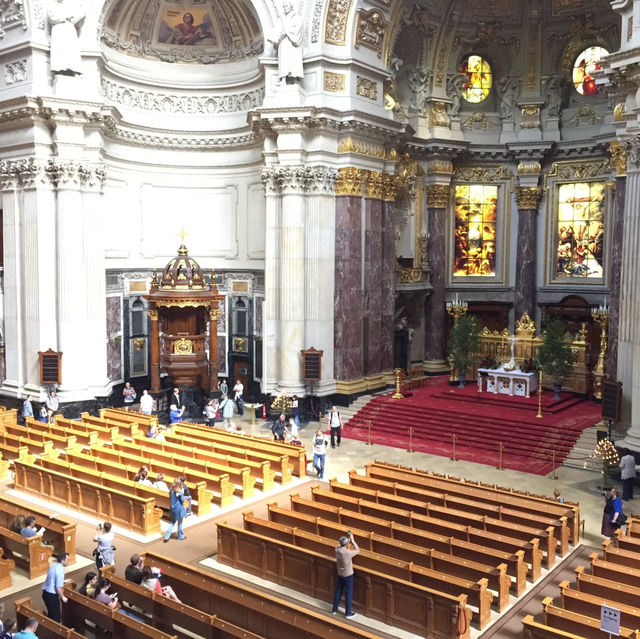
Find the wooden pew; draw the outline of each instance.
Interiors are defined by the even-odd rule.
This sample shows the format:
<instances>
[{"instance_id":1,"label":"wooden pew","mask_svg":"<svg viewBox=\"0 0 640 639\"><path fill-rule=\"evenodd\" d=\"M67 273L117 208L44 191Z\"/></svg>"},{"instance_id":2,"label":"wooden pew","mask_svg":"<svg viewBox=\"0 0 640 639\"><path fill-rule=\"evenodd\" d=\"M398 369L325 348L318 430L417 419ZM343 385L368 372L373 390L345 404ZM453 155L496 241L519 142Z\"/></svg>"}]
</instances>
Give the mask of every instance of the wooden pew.
<instances>
[{"instance_id":1,"label":"wooden pew","mask_svg":"<svg viewBox=\"0 0 640 639\"><path fill-rule=\"evenodd\" d=\"M76 478L37 466L33 466L16 460L14 464L15 470L15 487L20 490L43 497L103 520L107 520L145 535L160 533L160 520L162 516L162 510L156 507L154 499L134 495L118 490L104 487L97 483Z\"/></svg>"},{"instance_id":2,"label":"wooden pew","mask_svg":"<svg viewBox=\"0 0 640 639\"><path fill-rule=\"evenodd\" d=\"M77 455L72 456L67 457L76 461L69 461L51 460L45 457L37 461L37 465L84 480L99 482L104 488L111 488L142 497L150 497L155 499L156 505L166 511L170 510L170 496L168 492L134 481L135 471L114 462L107 464L88 456L81 457ZM200 482L192 485L191 495L194 500L193 508L195 513L201 515L210 513L213 494L208 491L204 482ZM106 472L104 467L110 472Z\"/></svg>"},{"instance_id":3,"label":"wooden pew","mask_svg":"<svg viewBox=\"0 0 640 639\"><path fill-rule=\"evenodd\" d=\"M609 562L618 564L640 571L640 552L612 546L612 543L610 539L606 539L602 542L604 554L603 559Z\"/></svg>"},{"instance_id":4,"label":"wooden pew","mask_svg":"<svg viewBox=\"0 0 640 639\"><path fill-rule=\"evenodd\" d=\"M387 506L382 507L377 504L332 493L316 486L312 488L312 503L333 506L340 509L339 518L344 525L355 525L362 515L370 515L388 521L393 521L419 529L446 535L450 534L459 538L478 543L508 552L523 550L525 554L525 559L531 566L531 577L534 582L540 575L542 553L539 549L539 542L537 538L528 540L486 530L485 528L443 519L437 514L424 515ZM294 510L304 506L304 500L298 499L294 504L293 495L291 502Z\"/></svg>"},{"instance_id":5,"label":"wooden pew","mask_svg":"<svg viewBox=\"0 0 640 639\"><path fill-rule=\"evenodd\" d=\"M0 590L11 587L12 585L12 579L11 572L15 567L15 563L13 559L4 557L4 552L3 548L0 548Z\"/></svg>"},{"instance_id":6,"label":"wooden pew","mask_svg":"<svg viewBox=\"0 0 640 639\"><path fill-rule=\"evenodd\" d=\"M159 507L169 510L169 497L167 492L133 481L139 469L139 465L127 465L119 462L119 453L106 449L96 449L104 451L104 455L99 455L92 450L85 453L67 453L66 458L67 462L72 464L72 474L93 480L93 476L103 484L117 487L117 482L127 487L126 490L132 490L137 494L151 496L155 498ZM194 506L194 511L199 515L204 515L211 512L211 502L214 501L223 507L232 504L234 488L227 475L207 475L207 481L200 480L192 481L192 473L186 472L184 468L173 466L162 470L167 470L167 479L175 478L184 474L193 499L198 502ZM44 456L40 463L46 462L48 466L55 469L55 463L52 463ZM81 468L89 471L91 475L87 475L80 472ZM62 472L66 462L58 462ZM218 488L216 492L211 491L210 487ZM151 465L156 474L160 471Z\"/></svg>"},{"instance_id":7,"label":"wooden pew","mask_svg":"<svg viewBox=\"0 0 640 639\"><path fill-rule=\"evenodd\" d=\"M636 537L629 534L625 534L623 530L619 528L615 531L617 542L619 548L631 551L640 553L640 537Z\"/></svg>"},{"instance_id":8,"label":"wooden pew","mask_svg":"<svg viewBox=\"0 0 640 639\"><path fill-rule=\"evenodd\" d=\"M394 506L399 502L405 503L408 499L417 511L426 504L448 507L472 513L489 516L495 519L539 530L547 530L550 525L554 530L554 537L560 545L559 551L561 556L567 555L570 531L564 516L559 519L544 514L521 511L500 504L479 502L476 498L470 499L440 490L428 489L361 475L353 469L349 474L350 484L341 484L334 480L330 482L333 491L353 495L358 491L370 490L375 494L376 501Z\"/></svg>"},{"instance_id":9,"label":"wooden pew","mask_svg":"<svg viewBox=\"0 0 640 639\"><path fill-rule=\"evenodd\" d=\"M575 569L576 579L576 587L579 591L602 597L604 599L612 600L632 606L636 607L640 599L640 588L631 586L613 581L609 579L592 575L585 573L585 567L579 566Z\"/></svg>"},{"instance_id":10,"label":"wooden pew","mask_svg":"<svg viewBox=\"0 0 640 639\"><path fill-rule=\"evenodd\" d=\"M570 587L568 579L559 584L561 595L561 606L563 609L570 610L589 617L599 618L601 613L601 607L603 604L621 610L621 625L630 628L640 628L640 609L636 606L630 606L615 600L606 599L601 596L575 590Z\"/></svg>"},{"instance_id":11,"label":"wooden pew","mask_svg":"<svg viewBox=\"0 0 640 639\"><path fill-rule=\"evenodd\" d=\"M4 406L0 406L0 432L3 432L6 426L11 425L17 425L17 409L8 409Z\"/></svg>"},{"instance_id":12,"label":"wooden pew","mask_svg":"<svg viewBox=\"0 0 640 639\"><path fill-rule=\"evenodd\" d=\"M81 415L82 422L89 428L94 429L101 434L100 439L104 441L114 441L114 435L116 438L125 437L132 437L134 433L138 431L138 425L122 422L116 422L95 417L84 411ZM107 431L112 433L111 439L107 439L103 436ZM114 434L114 429L118 430Z\"/></svg>"},{"instance_id":13,"label":"wooden pew","mask_svg":"<svg viewBox=\"0 0 640 639\"><path fill-rule=\"evenodd\" d=\"M586 616L570 610L566 610L553 605L553 599L547 596L542 602L544 613L544 623L549 626L567 632L576 634L585 639L609 639L609 633L600 630L600 615L596 618ZM637 638L638 636L635 631L627 628L621 627L619 636L626 638Z\"/></svg>"},{"instance_id":14,"label":"wooden pew","mask_svg":"<svg viewBox=\"0 0 640 639\"><path fill-rule=\"evenodd\" d=\"M0 526L0 545L12 553L12 558L16 565L27 570L29 579L33 579L47 573L49 566L49 560L53 552L53 547L43 544L41 536L27 538L4 527Z\"/></svg>"},{"instance_id":15,"label":"wooden pew","mask_svg":"<svg viewBox=\"0 0 640 639\"><path fill-rule=\"evenodd\" d=\"M4 494L0 494L0 525L8 529L13 519L20 514L35 516L37 527L45 527L44 539L54 546L56 554L62 551L69 553L71 565L76 562L76 524L57 514L50 508L44 508L32 503Z\"/></svg>"},{"instance_id":16,"label":"wooden pew","mask_svg":"<svg viewBox=\"0 0 640 639\"><path fill-rule=\"evenodd\" d=\"M112 610L105 605L81 594L66 586L63 592L69 601L62 606L64 624L71 627L76 627L84 621L89 621L118 639L177 639L177 635L170 635L138 621L117 610Z\"/></svg>"},{"instance_id":17,"label":"wooden pew","mask_svg":"<svg viewBox=\"0 0 640 639\"><path fill-rule=\"evenodd\" d=\"M56 416L56 425L74 430L79 430L87 433L97 433L99 440L107 442L115 441L124 438L124 434L120 432L119 426L107 425L101 421L91 417L88 413L82 413L82 416L87 416L90 421L81 421L67 419L60 416Z\"/></svg>"},{"instance_id":18,"label":"wooden pew","mask_svg":"<svg viewBox=\"0 0 640 639\"><path fill-rule=\"evenodd\" d=\"M375 461L366 465L368 475L378 473L375 469L390 470L399 474L398 480L424 488L430 486L434 487L451 488L450 492L457 490L459 494L487 503L495 503L515 509L536 514L545 514L558 520L566 516L570 533L569 541L574 544L578 543L580 528L580 517L579 504L567 501L561 504L550 497L545 497L481 482L474 482L421 470L409 468L378 461Z\"/></svg>"},{"instance_id":19,"label":"wooden pew","mask_svg":"<svg viewBox=\"0 0 640 639\"><path fill-rule=\"evenodd\" d=\"M593 553L589 555L591 562L591 572L593 575L616 581L619 583L635 587L640 587L640 570L627 567L627 566L600 559L598 553Z\"/></svg>"},{"instance_id":20,"label":"wooden pew","mask_svg":"<svg viewBox=\"0 0 640 639\"><path fill-rule=\"evenodd\" d=\"M75 436L71 436L61 435L55 432L51 431L44 432L40 430L29 429L19 426L6 426L5 437L14 436L24 441L23 445L29 445L28 442L32 442L41 446L47 443L53 444L54 448L68 448L82 450L82 444L78 443Z\"/></svg>"},{"instance_id":21,"label":"wooden pew","mask_svg":"<svg viewBox=\"0 0 640 639\"><path fill-rule=\"evenodd\" d=\"M134 454L138 453L162 464L179 464L196 471L206 473L212 470L214 474L222 469L230 468L243 473L247 468L252 477L258 482L263 491L273 490L275 473L270 468L269 462L264 461L260 462L244 459L239 459L229 455L222 455L207 451L201 451L176 444L164 444L168 448L163 450L153 446L146 446L153 439L137 437L133 442L124 441L113 444L113 449Z\"/></svg>"},{"instance_id":22,"label":"wooden pew","mask_svg":"<svg viewBox=\"0 0 640 639\"><path fill-rule=\"evenodd\" d=\"M460 636L469 637L470 610L466 609L467 595L454 596L362 567L355 572L354 599L354 609L364 615L424 636L428 633L436 637L455 637L458 629L458 614L462 615L460 626L466 630ZM272 540L221 521L218 525L218 560L232 566L328 602L331 599L335 583L335 558L329 558L319 553Z\"/></svg>"},{"instance_id":23,"label":"wooden pew","mask_svg":"<svg viewBox=\"0 0 640 639\"><path fill-rule=\"evenodd\" d=\"M12 461L15 459L19 459L28 463L32 463L35 458L34 454L30 453L26 446L18 446L5 443L2 434L0 434L0 457L2 460L1 468L5 479L8 475L8 472Z\"/></svg>"},{"instance_id":24,"label":"wooden pew","mask_svg":"<svg viewBox=\"0 0 640 639\"><path fill-rule=\"evenodd\" d=\"M137 424L147 430L149 424L153 424L158 425L158 420L157 416L150 415L146 415L140 412L134 411L128 411L123 409L113 408L105 408L100 410L100 416L102 419L121 422L131 424Z\"/></svg>"},{"instance_id":25,"label":"wooden pew","mask_svg":"<svg viewBox=\"0 0 640 639\"><path fill-rule=\"evenodd\" d=\"M457 562L455 575L450 572L452 566L448 558L441 553L435 553L415 547L411 548L406 543L402 547L408 557L399 558L386 552L393 544L384 543L383 548L366 548L368 541L372 545L381 539L373 540L363 530L361 539L365 542L360 548L360 553L354 561L357 568L365 568L453 595L466 594L470 605L478 608L478 626L483 627L490 621L490 607L494 596L487 590L490 578L498 591L498 609L502 611L508 603L508 594L509 586L506 577L506 566L492 575L487 567L472 566L470 562ZM255 517L252 512L244 512L243 516L245 529L265 537L310 550L331 558L335 557L336 540L342 531L336 530L333 537L326 537L300 530L293 527Z\"/></svg>"},{"instance_id":26,"label":"wooden pew","mask_svg":"<svg viewBox=\"0 0 640 639\"><path fill-rule=\"evenodd\" d=\"M58 450L54 447L54 442L42 439L38 440L34 440L27 437L24 430L25 436L18 436L8 433L0 433L0 446L2 446L2 451L10 454L14 450L18 457L13 457L12 460L20 457L21 449L25 449L32 460L37 456L45 454L54 457L60 454ZM27 459L23 452L23 459Z\"/></svg>"},{"instance_id":27,"label":"wooden pew","mask_svg":"<svg viewBox=\"0 0 640 639\"><path fill-rule=\"evenodd\" d=\"M59 437L65 438L71 436L75 437L77 443L87 447L97 443L99 438L98 433L93 431L89 431L83 428L75 428L70 420L56 420L55 424L44 423L36 420L30 417L26 417L26 428L28 432L38 432L46 435L50 433ZM62 422L68 423L70 425L62 425Z\"/></svg>"},{"instance_id":28,"label":"wooden pew","mask_svg":"<svg viewBox=\"0 0 640 639\"><path fill-rule=\"evenodd\" d=\"M504 563L508 575L514 577L512 587L516 596L520 596L525 591L527 567L524 561L524 552L506 553L468 542L419 530L390 521L382 537L393 540L393 543L400 544L406 543L445 554L458 563L468 561L475 563L498 567ZM321 517L279 507L271 502L268 506L268 516L271 521L281 523L324 536L334 536L338 525L335 521L327 520ZM368 525L368 518L364 518L359 526L369 535L374 535ZM352 531L358 530L354 525Z\"/></svg>"},{"instance_id":29,"label":"wooden pew","mask_svg":"<svg viewBox=\"0 0 640 639\"><path fill-rule=\"evenodd\" d=\"M550 627L542 623L535 621L533 615L527 615L523 620L523 639L584 639L581 635L577 635Z\"/></svg>"},{"instance_id":30,"label":"wooden pew","mask_svg":"<svg viewBox=\"0 0 640 639\"><path fill-rule=\"evenodd\" d=\"M111 582L111 590L118 592L119 602L127 602L127 607L135 606L134 614L140 617L149 616L145 621L153 627L166 632L181 634L174 626L174 623L197 636L206 639L218 639L219 637L245 639L266 639L260 635L250 632L215 615L205 613L198 609L183 603L179 603L115 575L115 566L106 566L101 569L101 574ZM139 611L144 610L146 615Z\"/></svg>"},{"instance_id":31,"label":"wooden pew","mask_svg":"<svg viewBox=\"0 0 640 639\"><path fill-rule=\"evenodd\" d=\"M174 434L183 435L205 440L225 443L277 455L286 455L293 468L293 474L300 477L306 477L306 451L304 447L247 435L234 434L201 425L178 423L172 429Z\"/></svg>"},{"instance_id":32,"label":"wooden pew","mask_svg":"<svg viewBox=\"0 0 640 639\"><path fill-rule=\"evenodd\" d=\"M260 463L269 461L270 467L282 485L291 483L293 467L288 460L288 455L277 455L242 447L242 441L238 442L239 446L215 441L206 441L202 439L197 439L166 432L164 442L149 438L139 433L135 437L135 441L146 440L146 446L165 451L171 450L173 446L178 445L191 452L197 459L201 453L205 455L209 452L224 455L229 455L237 459L244 459Z\"/></svg>"},{"instance_id":33,"label":"wooden pew","mask_svg":"<svg viewBox=\"0 0 640 639\"><path fill-rule=\"evenodd\" d=\"M40 611L35 609L29 596L14 601L16 612L16 619L21 629L28 618L36 618L39 624L37 632L40 639L82 639L82 636L74 630L52 620Z\"/></svg>"},{"instance_id":34,"label":"wooden pew","mask_svg":"<svg viewBox=\"0 0 640 639\"><path fill-rule=\"evenodd\" d=\"M242 499L247 499L255 495L255 480L247 466L239 468L209 462L207 472L200 472L187 467L178 460L176 464L171 464L165 461L160 462L149 457L143 451L138 455L104 446L95 446L88 451L93 457L116 461L136 471L143 465L147 465L152 475L160 472L175 476L184 475L188 484L201 482L205 482L208 489L221 495L227 492L222 490L223 484L231 485L235 493Z\"/></svg>"}]
</instances>

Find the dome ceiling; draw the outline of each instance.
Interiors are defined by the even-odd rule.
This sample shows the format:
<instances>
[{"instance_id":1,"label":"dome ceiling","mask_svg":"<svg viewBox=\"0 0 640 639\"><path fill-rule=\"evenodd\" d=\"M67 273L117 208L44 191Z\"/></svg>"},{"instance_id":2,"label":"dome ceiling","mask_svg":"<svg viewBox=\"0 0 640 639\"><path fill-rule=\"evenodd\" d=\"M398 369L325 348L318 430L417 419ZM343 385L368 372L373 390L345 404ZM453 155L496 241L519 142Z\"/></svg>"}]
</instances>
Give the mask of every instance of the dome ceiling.
<instances>
[{"instance_id":1,"label":"dome ceiling","mask_svg":"<svg viewBox=\"0 0 640 639\"><path fill-rule=\"evenodd\" d=\"M259 55L263 49L263 38L259 21L250 0L115 0L107 5L103 21L102 42L108 47L136 57L156 59L167 62L225 63L238 61Z\"/></svg>"}]
</instances>

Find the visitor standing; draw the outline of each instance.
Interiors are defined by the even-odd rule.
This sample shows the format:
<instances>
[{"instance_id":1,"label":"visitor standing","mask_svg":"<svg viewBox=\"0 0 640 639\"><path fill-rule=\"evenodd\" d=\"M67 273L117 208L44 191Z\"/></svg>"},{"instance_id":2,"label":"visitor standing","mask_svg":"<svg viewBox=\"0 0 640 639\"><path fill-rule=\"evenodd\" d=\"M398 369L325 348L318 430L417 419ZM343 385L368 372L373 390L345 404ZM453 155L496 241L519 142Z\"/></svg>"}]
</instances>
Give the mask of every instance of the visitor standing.
<instances>
[{"instance_id":1,"label":"visitor standing","mask_svg":"<svg viewBox=\"0 0 640 639\"><path fill-rule=\"evenodd\" d=\"M115 548L113 544L114 538L114 534L112 531L112 526L110 522L105 522L98 525L96 534L93 541L97 542L97 546L94 552L96 559L96 564L98 572L102 566L115 565Z\"/></svg>"},{"instance_id":2,"label":"visitor standing","mask_svg":"<svg viewBox=\"0 0 640 639\"><path fill-rule=\"evenodd\" d=\"M55 414L59 408L59 401L56 395L55 391L51 391L49 395L46 400L47 416L49 423L53 423Z\"/></svg>"},{"instance_id":3,"label":"visitor standing","mask_svg":"<svg viewBox=\"0 0 640 639\"><path fill-rule=\"evenodd\" d=\"M352 618L356 615L352 610L353 590L354 572L352 560L359 552L359 548L351 532L349 530L346 536L339 537L339 546L335 548L336 565L338 576L333 603L332 613L337 614L340 601L344 592L345 602L345 618ZM351 550L349 547L349 542L352 546Z\"/></svg>"},{"instance_id":4,"label":"visitor standing","mask_svg":"<svg viewBox=\"0 0 640 639\"><path fill-rule=\"evenodd\" d=\"M321 428L318 428L313 439L313 466L316 471L317 477L319 479L323 479L325 466L326 453L328 442Z\"/></svg>"},{"instance_id":5,"label":"visitor standing","mask_svg":"<svg viewBox=\"0 0 640 639\"><path fill-rule=\"evenodd\" d=\"M22 415L25 425L27 418L34 418L33 408L32 404L31 397L27 396L23 403L22 411Z\"/></svg>"},{"instance_id":6,"label":"visitor standing","mask_svg":"<svg viewBox=\"0 0 640 639\"><path fill-rule=\"evenodd\" d=\"M173 483L169 492L170 498L170 510L171 522L164 537L164 542L168 542L171 537L174 527L177 523L178 540L186 539L183 532L183 522L186 512L184 504L184 490L182 482L177 478Z\"/></svg>"},{"instance_id":7,"label":"visitor standing","mask_svg":"<svg viewBox=\"0 0 640 639\"><path fill-rule=\"evenodd\" d=\"M226 395L223 395L219 408L222 414L224 427L226 431L231 431L232 429L231 419L233 418L235 405Z\"/></svg>"},{"instance_id":8,"label":"visitor standing","mask_svg":"<svg viewBox=\"0 0 640 639\"><path fill-rule=\"evenodd\" d=\"M342 423L340 414L336 406L332 406L331 412L327 416L327 421L330 431L331 447L335 449L336 443L339 448L341 441L341 431Z\"/></svg>"},{"instance_id":9,"label":"visitor standing","mask_svg":"<svg viewBox=\"0 0 640 639\"><path fill-rule=\"evenodd\" d=\"M244 387L241 381L239 379L235 385L233 389L234 393L234 400L237 407L238 413L241 417L243 414L243 393Z\"/></svg>"},{"instance_id":10,"label":"visitor standing","mask_svg":"<svg viewBox=\"0 0 640 639\"><path fill-rule=\"evenodd\" d=\"M48 570L45 581L42 586L42 597L46 607L48 617L59 623L61 622L61 602L65 604L68 600L63 591L65 580L65 569L69 562L69 554L66 552L60 552L57 557L57 561L51 564Z\"/></svg>"},{"instance_id":11,"label":"visitor standing","mask_svg":"<svg viewBox=\"0 0 640 639\"><path fill-rule=\"evenodd\" d=\"M153 411L153 407L154 401L153 397L149 394L147 389L144 389L141 396L140 405L140 410L142 414L148 415L152 415Z\"/></svg>"},{"instance_id":12,"label":"visitor standing","mask_svg":"<svg viewBox=\"0 0 640 639\"><path fill-rule=\"evenodd\" d=\"M137 396L135 390L131 387L130 382L125 382L125 385L123 389L122 393L124 400L124 407L128 411L133 404Z\"/></svg>"},{"instance_id":13,"label":"visitor standing","mask_svg":"<svg viewBox=\"0 0 640 639\"><path fill-rule=\"evenodd\" d=\"M627 501L633 499L633 493L636 476L636 465L635 458L632 454L629 449L623 449L620 461L621 474L622 492L622 500Z\"/></svg>"}]
</instances>

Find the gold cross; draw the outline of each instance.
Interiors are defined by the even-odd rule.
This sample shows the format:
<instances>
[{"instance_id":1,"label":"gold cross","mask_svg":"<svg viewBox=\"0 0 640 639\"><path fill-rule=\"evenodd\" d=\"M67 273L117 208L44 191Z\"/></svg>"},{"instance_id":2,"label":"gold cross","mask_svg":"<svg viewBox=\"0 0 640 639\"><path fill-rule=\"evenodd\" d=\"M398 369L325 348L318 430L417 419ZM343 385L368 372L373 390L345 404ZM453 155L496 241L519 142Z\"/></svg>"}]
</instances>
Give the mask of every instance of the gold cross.
<instances>
[{"instance_id":1,"label":"gold cross","mask_svg":"<svg viewBox=\"0 0 640 639\"><path fill-rule=\"evenodd\" d=\"M177 234L181 239L181 244L184 245L185 243L185 239L189 234L182 228L178 234Z\"/></svg>"}]
</instances>

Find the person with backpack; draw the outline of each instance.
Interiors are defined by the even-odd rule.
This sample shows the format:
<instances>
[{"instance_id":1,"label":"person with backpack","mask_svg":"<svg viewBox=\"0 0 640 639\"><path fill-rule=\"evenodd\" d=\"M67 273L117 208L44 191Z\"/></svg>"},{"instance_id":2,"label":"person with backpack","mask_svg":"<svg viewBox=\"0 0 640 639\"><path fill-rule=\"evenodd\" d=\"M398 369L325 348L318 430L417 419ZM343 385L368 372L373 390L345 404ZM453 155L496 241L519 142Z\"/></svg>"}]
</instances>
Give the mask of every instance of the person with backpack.
<instances>
[{"instance_id":1,"label":"person with backpack","mask_svg":"<svg viewBox=\"0 0 640 639\"><path fill-rule=\"evenodd\" d=\"M608 495L604 493L606 499L603 511L603 517L601 530L601 534L610 538L615 542L615 531L626 523L626 516L622 511L622 501L618 495L618 489L614 486Z\"/></svg>"},{"instance_id":2,"label":"person with backpack","mask_svg":"<svg viewBox=\"0 0 640 639\"><path fill-rule=\"evenodd\" d=\"M331 448L335 448L336 444L339 448L341 441L341 434L342 422L340 414L335 404L327 416L327 423L330 429Z\"/></svg>"}]
</instances>

